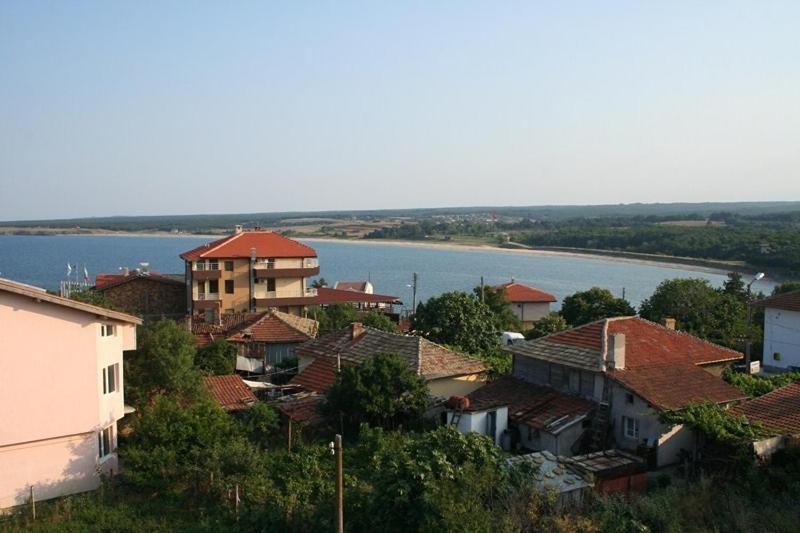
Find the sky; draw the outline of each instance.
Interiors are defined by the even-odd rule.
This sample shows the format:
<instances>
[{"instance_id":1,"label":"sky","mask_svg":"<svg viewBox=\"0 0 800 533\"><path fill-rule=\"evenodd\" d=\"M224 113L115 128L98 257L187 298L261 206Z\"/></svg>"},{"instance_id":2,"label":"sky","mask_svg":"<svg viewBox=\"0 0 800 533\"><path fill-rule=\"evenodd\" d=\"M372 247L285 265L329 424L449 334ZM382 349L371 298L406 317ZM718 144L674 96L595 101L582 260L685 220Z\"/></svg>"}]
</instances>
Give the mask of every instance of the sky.
<instances>
[{"instance_id":1,"label":"sky","mask_svg":"<svg viewBox=\"0 0 800 533\"><path fill-rule=\"evenodd\" d=\"M169 1L105 2L6 0L0 3L0 220L100 216L398 208L489 205L598 204L637 202L800 200L800 1L677 1L373 2L173 2Z\"/></svg>"}]
</instances>

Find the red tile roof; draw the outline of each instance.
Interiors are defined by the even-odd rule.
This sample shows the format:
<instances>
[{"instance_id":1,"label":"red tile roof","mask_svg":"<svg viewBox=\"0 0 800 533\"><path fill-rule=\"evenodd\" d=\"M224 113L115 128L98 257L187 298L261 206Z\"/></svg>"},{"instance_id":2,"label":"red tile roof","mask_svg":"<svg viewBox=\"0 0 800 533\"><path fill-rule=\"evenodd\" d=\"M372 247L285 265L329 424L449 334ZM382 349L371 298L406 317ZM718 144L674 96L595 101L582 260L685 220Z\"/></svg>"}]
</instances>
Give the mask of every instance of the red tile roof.
<instances>
[{"instance_id":1,"label":"red tile roof","mask_svg":"<svg viewBox=\"0 0 800 533\"><path fill-rule=\"evenodd\" d=\"M290 384L304 387L306 390L318 393L325 393L334 383L338 370L337 357L321 356L315 359L290 380Z\"/></svg>"},{"instance_id":2,"label":"red tile roof","mask_svg":"<svg viewBox=\"0 0 800 533\"><path fill-rule=\"evenodd\" d=\"M188 261L194 261L205 258L225 259L230 258L249 258L251 254L251 249L255 248L257 258L298 258L317 257L315 250L308 246L274 232L257 230L248 230L212 242L198 247L183 253L179 256Z\"/></svg>"},{"instance_id":3,"label":"red tile roof","mask_svg":"<svg viewBox=\"0 0 800 533\"><path fill-rule=\"evenodd\" d=\"M293 398L277 403L276 408L282 413L294 422L304 425L312 425L324 421L324 416L320 413L319 408L325 397L317 394L313 394L306 396L295 395Z\"/></svg>"},{"instance_id":4,"label":"red tile roof","mask_svg":"<svg viewBox=\"0 0 800 533\"><path fill-rule=\"evenodd\" d=\"M800 435L800 382L796 382L775 390L762 396L742 403L732 408L731 413L745 416L752 422L759 422L766 428L785 435Z\"/></svg>"},{"instance_id":5,"label":"red tile roof","mask_svg":"<svg viewBox=\"0 0 800 533\"><path fill-rule=\"evenodd\" d=\"M557 302L556 296L539 289L514 282L504 284L493 287L495 289L505 289L506 295L506 300L510 302L543 303Z\"/></svg>"},{"instance_id":6,"label":"red tile roof","mask_svg":"<svg viewBox=\"0 0 800 533\"><path fill-rule=\"evenodd\" d=\"M101 291L138 279L150 280L156 282L184 286L184 281L171 277L162 275L152 271L146 274L139 272L131 272L127 275L123 274L96 274L95 289Z\"/></svg>"},{"instance_id":7,"label":"red tile roof","mask_svg":"<svg viewBox=\"0 0 800 533\"><path fill-rule=\"evenodd\" d=\"M765 307L800 312L800 290L795 290L763 299L753 303L754 306Z\"/></svg>"},{"instance_id":8,"label":"red tile roof","mask_svg":"<svg viewBox=\"0 0 800 533\"><path fill-rule=\"evenodd\" d=\"M550 432L557 432L565 426L589 414L597 406L592 402L576 396L565 394L548 387L535 385L511 376L504 376L468 394L471 404L467 411L482 411L504 405L508 406L508 416L512 422L525 424L537 429L543 429Z\"/></svg>"},{"instance_id":9,"label":"red tile roof","mask_svg":"<svg viewBox=\"0 0 800 533\"><path fill-rule=\"evenodd\" d=\"M366 292L367 286L367 281L340 281L335 284L334 289L339 290L346 290L360 292Z\"/></svg>"},{"instance_id":10,"label":"red tile roof","mask_svg":"<svg viewBox=\"0 0 800 533\"><path fill-rule=\"evenodd\" d=\"M398 297L389 295L373 294L364 293L352 290L334 289L323 287L318 289L318 296L314 298L313 303L322 305L336 303L379 303L402 304Z\"/></svg>"},{"instance_id":11,"label":"red tile roof","mask_svg":"<svg viewBox=\"0 0 800 533\"><path fill-rule=\"evenodd\" d=\"M611 336L620 333L625 334L625 366L623 370L606 369L611 377L659 408L674 409L683 407L692 402L707 401L723 403L744 398L739 390L698 367L710 363L734 361L743 358L741 353L665 327L637 317L622 317L602 320L521 344L506 348L515 354L600 372L608 355L603 353Z\"/></svg>"},{"instance_id":12,"label":"red tile roof","mask_svg":"<svg viewBox=\"0 0 800 533\"><path fill-rule=\"evenodd\" d=\"M256 397L239 375L224 375L222 376L208 376L204 378L204 382L212 397L227 411L235 411L249 408L257 401Z\"/></svg>"},{"instance_id":13,"label":"red tile roof","mask_svg":"<svg viewBox=\"0 0 800 533\"><path fill-rule=\"evenodd\" d=\"M315 338L317 334L318 325L316 321L277 311L268 311L255 313L225 313L221 315L222 325L205 323L202 317L197 317L192 323L192 332L195 336L200 346L215 340L224 339L233 342L288 343L299 343Z\"/></svg>"}]
</instances>

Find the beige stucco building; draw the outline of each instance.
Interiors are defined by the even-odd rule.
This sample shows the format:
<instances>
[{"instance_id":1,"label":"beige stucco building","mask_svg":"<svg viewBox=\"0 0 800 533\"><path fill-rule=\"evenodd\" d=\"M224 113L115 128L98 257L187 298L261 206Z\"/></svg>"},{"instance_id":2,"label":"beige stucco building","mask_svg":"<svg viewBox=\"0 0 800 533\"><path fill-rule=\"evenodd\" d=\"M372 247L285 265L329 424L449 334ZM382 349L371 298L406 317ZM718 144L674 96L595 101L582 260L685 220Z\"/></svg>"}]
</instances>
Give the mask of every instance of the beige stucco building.
<instances>
[{"instance_id":1,"label":"beige stucco building","mask_svg":"<svg viewBox=\"0 0 800 533\"><path fill-rule=\"evenodd\" d=\"M55 296L35 287L0 279L0 510L29 502L32 488L36 501L98 488L101 474L110 474L118 470L116 451L117 421L124 415L123 376L123 351L136 348L136 327L142 320L129 315Z\"/></svg>"},{"instance_id":2,"label":"beige stucco building","mask_svg":"<svg viewBox=\"0 0 800 533\"><path fill-rule=\"evenodd\" d=\"M307 278L319 274L319 264L314 249L274 232L255 229L246 231L238 225L234 234L183 253L180 257L185 260L187 292L187 310L189 314L211 312L217 315L224 313L264 311L272 308L298 315L308 305L316 302L317 290L306 285Z\"/></svg>"}]
</instances>

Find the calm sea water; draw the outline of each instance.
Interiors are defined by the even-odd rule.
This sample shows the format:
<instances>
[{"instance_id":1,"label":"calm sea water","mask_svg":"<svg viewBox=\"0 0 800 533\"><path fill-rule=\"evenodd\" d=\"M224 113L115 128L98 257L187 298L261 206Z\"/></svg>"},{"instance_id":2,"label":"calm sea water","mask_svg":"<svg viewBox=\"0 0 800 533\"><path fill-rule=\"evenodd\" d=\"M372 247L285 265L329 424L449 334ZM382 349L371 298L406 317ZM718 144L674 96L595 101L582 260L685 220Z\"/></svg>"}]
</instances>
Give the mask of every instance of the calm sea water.
<instances>
[{"instance_id":1,"label":"calm sea water","mask_svg":"<svg viewBox=\"0 0 800 533\"><path fill-rule=\"evenodd\" d=\"M421 300L450 290L469 290L478 285L482 274L487 284L499 284L514 279L555 294L560 299L576 291L596 286L605 287L621 297L624 288L626 298L637 306L665 279L693 277L707 279L717 287L725 280L724 274L693 271L684 268L618 262L603 258L581 258L524 254L502 251L460 250L388 245L379 243L309 242L318 252L322 275L331 285L338 280L371 279L377 293L396 295L410 306L411 296L410 282L413 271L419 273L418 296ZM140 261L149 261L152 270L164 273L183 273L183 262L177 255L210 240L202 237L45 236L0 235L0 276L54 290L61 279L65 279L67 262L87 268L92 280L97 273L113 273L123 266L135 267ZM765 293L771 291L773 284L763 280L757 288Z\"/></svg>"}]
</instances>

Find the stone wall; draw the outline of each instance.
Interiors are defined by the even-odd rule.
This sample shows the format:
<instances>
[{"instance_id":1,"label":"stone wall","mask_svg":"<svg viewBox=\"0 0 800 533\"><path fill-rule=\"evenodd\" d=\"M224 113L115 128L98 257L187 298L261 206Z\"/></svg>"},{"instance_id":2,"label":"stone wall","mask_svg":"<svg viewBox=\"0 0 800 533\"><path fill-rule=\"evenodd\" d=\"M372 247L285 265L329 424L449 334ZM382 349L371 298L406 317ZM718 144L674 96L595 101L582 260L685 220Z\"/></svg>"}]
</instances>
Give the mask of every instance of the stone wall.
<instances>
[{"instance_id":1,"label":"stone wall","mask_svg":"<svg viewBox=\"0 0 800 533\"><path fill-rule=\"evenodd\" d=\"M163 317L175 319L181 319L185 314L186 290L184 284L172 283L148 279L144 276L107 289L103 291L108 302L115 307L123 311L140 316L147 321L156 320Z\"/></svg>"}]
</instances>

